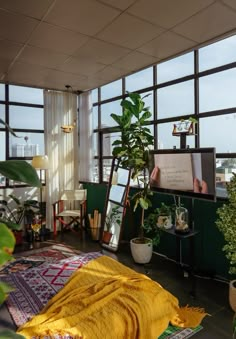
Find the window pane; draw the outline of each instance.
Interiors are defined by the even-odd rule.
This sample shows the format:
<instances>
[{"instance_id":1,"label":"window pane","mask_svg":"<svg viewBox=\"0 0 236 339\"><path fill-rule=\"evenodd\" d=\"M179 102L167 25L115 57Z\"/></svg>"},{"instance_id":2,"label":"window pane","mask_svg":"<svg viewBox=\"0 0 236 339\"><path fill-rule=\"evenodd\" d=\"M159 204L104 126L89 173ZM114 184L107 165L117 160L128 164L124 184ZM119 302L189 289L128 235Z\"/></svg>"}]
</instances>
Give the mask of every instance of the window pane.
<instances>
[{"instance_id":1,"label":"window pane","mask_svg":"<svg viewBox=\"0 0 236 339\"><path fill-rule=\"evenodd\" d=\"M233 69L207 76L203 77L199 79L199 84L200 112L204 112L214 110L222 109L236 106L236 97L235 93L236 83L236 69Z\"/></svg>"},{"instance_id":2,"label":"window pane","mask_svg":"<svg viewBox=\"0 0 236 339\"><path fill-rule=\"evenodd\" d=\"M0 146L1 144L0 151L0 161L2 161L6 160L6 151L5 153L6 147L5 139L6 137L6 133L4 132L0 132Z\"/></svg>"},{"instance_id":3,"label":"window pane","mask_svg":"<svg viewBox=\"0 0 236 339\"><path fill-rule=\"evenodd\" d=\"M17 132L17 136L21 138L17 138L11 135L10 136L10 156L13 157L31 157L35 155L44 154L45 154L44 147L44 134L42 133Z\"/></svg>"},{"instance_id":4,"label":"window pane","mask_svg":"<svg viewBox=\"0 0 236 339\"><path fill-rule=\"evenodd\" d=\"M236 172L236 158L226 158L222 159L216 159L216 193L218 197L227 197L226 183L230 181L231 177L233 176L232 172Z\"/></svg>"},{"instance_id":5,"label":"window pane","mask_svg":"<svg viewBox=\"0 0 236 339\"><path fill-rule=\"evenodd\" d=\"M112 156L113 147L112 144L116 139L120 139L121 138L121 134L119 133L105 133L107 134L103 134L103 156Z\"/></svg>"},{"instance_id":6,"label":"window pane","mask_svg":"<svg viewBox=\"0 0 236 339\"><path fill-rule=\"evenodd\" d=\"M223 115L205 118L201 118L199 124L200 122L200 147L216 147L216 153L227 153L236 152L235 146L236 144L236 135L235 131L236 121L236 113L233 114Z\"/></svg>"},{"instance_id":7,"label":"window pane","mask_svg":"<svg viewBox=\"0 0 236 339\"><path fill-rule=\"evenodd\" d=\"M160 119L182 115L190 115L194 113L194 84L193 80L188 81L174 85L158 89L157 94L158 119Z\"/></svg>"},{"instance_id":8,"label":"window pane","mask_svg":"<svg viewBox=\"0 0 236 339\"><path fill-rule=\"evenodd\" d=\"M98 135L99 135L97 132L93 134L93 154L94 156L98 156Z\"/></svg>"},{"instance_id":9,"label":"window pane","mask_svg":"<svg viewBox=\"0 0 236 339\"><path fill-rule=\"evenodd\" d=\"M187 54L186 54L170 60L165 62L163 62L157 65L157 82L158 84L172 80L189 75L193 74L194 72L194 53L192 52Z\"/></svg>"},{"instance_id":10,"label":"window pane","mask_svg":"<svg viewBox=\"0 0 236 339\"><path fill-rule=\"evenodd\" d=\"M5 105L1 104L0 105L0 119L2 119L5 123ZM2 124L0 124L0 128L4 128L6 127Z\"/></svg>"},{"instance_id":11,"label":"window pane","mask_svg":"<svg viewBox=\"0 0 236 339\"><path fill-rule=\"evenodd\" d=\"M110 177L111 167L112 163L112 159L104 159L103 162L103 181L108 182Z\"/></svg>"},{"instance_id":12,"label":"window pane","mask_svg":"<svg viewBox=\"0 0 236 339\"><path fill-rule=\"evenodd\" d=\"M99 182L99 175L98 164L98 160L96 159L92 160L94 161L94 168L93 166L94 172L92 174L92 181L95 182Z\"/></svg>"},{"instance_id":13,"label":"window pane","mask_svg":"<svg viewBox=\"0 0 236 339\"><path fill-rule=\"evenodd\" d=\"M92 89L92 102L95 103L98 101L98 89L94 89L93 91Z\"/></svg>"},{"instance_id":14,"label":"window pane","mask_svg":"<svg viewBox=\"0 0 236 339\"><path fill-rule=\"evenodd\" d=\"M5 85L4 84L0 84L0 100L5 100Z\"/></svg>"},{"instance_id":15,"label":"window pane","mask_svg":"<svg viewBox=\"0 0 236 339\"><path fill-rule=\"evenodd\" d=\"M171 149L175 146L178 150L180 147L180 137L178 136L173 136L172 133L174 124L178 123L178 121L174 121L176 122L170 122L166 123L158 124L158 149ZM186 145L187 145L191 148L195 148L195 139L193 135L188 135L186 141Z\"/></svg>"},{"instance_id":16,"label":"window pane","mask_svg":"<svg viewBox=\"0 0 236 339\"><path fill-rule=\"evenodd\" d=\"M44 128L43 115L43 108L26 107L10 105L9 110L10 111L9 118L10 125L12 128L31 129L39 129L43 130Z\"/></svg>"},{"instance_id":17,"label":"window pane","mask_svg":"<svg viewBox=\"0 0 236 339\"><path fill-rule=\"evenodd\" d=\"M28 103L35 104L43 104L43 90L34 88L19 86L10 85L9 88L9 100L11 101Z\"/></svg>"},{"instance_id":18,"label":"window pane","mask_svg":"<svg viewBox=\"0 0 236 339\"><path fill-rule=\"evenodd\" d=\"M93 126L92 128L94 129L98 128L98 106L93 106L92 114Z\"/></svg>"},{"instance_id":19,"label":"window pane","mask_svg":"<svg viewBox=\"0 0 236 339\"><path fill-rule=\"evenodd\" d=\"M110 117L111 113L120 114L122 113L122 108L120 104L121 101L119 100L113 102L101 105L101 128L115 126L116 124L116 122Z\"/></svg>"},{"instance_id":20,"label":"window pane","mask_svg":"<svg viewBox=\"0 0 236 339\"><path fill-rule=\"evenodd\" d=\"M117 96L121 95L122 93L122 80L120 79L118 80L101 87L101 100L103 100Z\"/></svg>"},{"instance_id":21,"label":"window pane","mask_svg":"<svg viewBox=\"0 0 236 339\"><path fill-rule=\"evenodd\" d=\"M228 38L199 49L199 70L202 71L216 67L236 61L235 48L236 50L236 35L233 36Z\"/></svg>"},{"instance_id":22,"label":"window pane","mask_svg":"<svg viewBox=\"0 0 236 339\"><path fill-rule=\"evenodd\" d=\"M136 90L137 90L151 86L153 86L153 67L149 67L151 68L148 68L126 77L126 91L133 92Z\"/></svg>"}]
</instances>

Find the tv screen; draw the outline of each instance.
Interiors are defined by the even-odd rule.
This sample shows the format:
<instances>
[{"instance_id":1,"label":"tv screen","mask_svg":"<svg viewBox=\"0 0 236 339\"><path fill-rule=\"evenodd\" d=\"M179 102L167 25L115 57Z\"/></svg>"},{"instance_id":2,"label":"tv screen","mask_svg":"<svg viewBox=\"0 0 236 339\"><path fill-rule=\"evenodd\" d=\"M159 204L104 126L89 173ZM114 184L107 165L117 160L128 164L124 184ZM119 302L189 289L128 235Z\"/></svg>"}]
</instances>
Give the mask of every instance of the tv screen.
<instances>
[{"instance_id":1,"label":"tv screen","mask_svg":"<svg viewBox=\"0 0 236 339\"><path fill-rule=\"evenodd\" d=\"M150 166L149 170L150 178L150 185L152 190L166 193L216 201L215 168L215 148L197 148L191 149L187 149L154 150L150 152Z\"/></svg>"}]
</instances>

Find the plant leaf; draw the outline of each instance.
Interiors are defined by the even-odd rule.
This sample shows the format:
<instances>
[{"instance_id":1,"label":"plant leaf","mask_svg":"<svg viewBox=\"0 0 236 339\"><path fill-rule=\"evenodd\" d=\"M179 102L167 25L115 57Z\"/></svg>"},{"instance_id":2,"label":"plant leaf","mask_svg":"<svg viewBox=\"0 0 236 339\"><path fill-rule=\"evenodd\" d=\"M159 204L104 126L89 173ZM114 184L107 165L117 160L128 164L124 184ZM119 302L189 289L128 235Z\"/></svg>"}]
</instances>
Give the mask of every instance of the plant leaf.
<instances>
[{"instance_id":1,"label":"plant leaf","mask_svg":"<svg viewBox=\"0 0 236 339\"><path fill-rule=\"evenodd\" d=\"M23 160L9 160L5 161L1 161L0 164L0 173L4 176L8 178L19 182L23 182L31 186L38 187L42 186L41 185L39 178L36 171L30 164Z\"/></svg>"}]
</instances>

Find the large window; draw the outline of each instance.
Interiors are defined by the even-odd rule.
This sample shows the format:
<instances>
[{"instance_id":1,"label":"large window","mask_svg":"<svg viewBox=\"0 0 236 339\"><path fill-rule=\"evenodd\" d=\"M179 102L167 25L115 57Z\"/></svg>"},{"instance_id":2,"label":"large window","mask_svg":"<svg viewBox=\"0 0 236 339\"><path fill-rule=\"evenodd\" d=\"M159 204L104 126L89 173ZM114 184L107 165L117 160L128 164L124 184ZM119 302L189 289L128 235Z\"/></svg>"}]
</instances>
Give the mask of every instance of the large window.
<instances>
[{"instance_id":1,"label":"large window","mask_svg":"<svg viewBox=\"0 0 236 339\"><path fill-rule=\"evenodd\" d=\"M0 118L9 125L14 131L15 135L12 135L4 125L0 123L0 161L15 159L23 159L30 161L34 155L45 154L44 139L44 128L43 105L43 90L34 88L20 86L0 84ZM0 186L11 186L13 183L0 175ZM6 98L10 98L7 102Z\"/></svg>"},{"instance_id":2,"label":"large window","mask_svg":"<svg viewBox=\"0 0 236 339\"><path fill-rule=\"evenodd\" d=\"M97 173L95 177L97 182L108 181L109 166L112 156L112 146L115 122L109 117L112 112L119 114L122 109L120 105L121 99L125 98L126 92L139 92L143 96L148 93L152 94L144 99L153 114L148 125L155 137L155 148L166 149L180 146L180 138L172 135L173 125L182 119L193 117L198 120L197 134L186 138L188 147L216 147L217 193L220 197L225 197L225 183L230 180L233 171L236 171L236 139L235 135L236 119L236 98L235 94L236 82L235 52L236 44L236 35L235 35L176 57L140 71L107 85L97 89L96 97L93 93L95 130L97 138L95 143L102 146L96 149Z\"/></svg>"}]
</instances>

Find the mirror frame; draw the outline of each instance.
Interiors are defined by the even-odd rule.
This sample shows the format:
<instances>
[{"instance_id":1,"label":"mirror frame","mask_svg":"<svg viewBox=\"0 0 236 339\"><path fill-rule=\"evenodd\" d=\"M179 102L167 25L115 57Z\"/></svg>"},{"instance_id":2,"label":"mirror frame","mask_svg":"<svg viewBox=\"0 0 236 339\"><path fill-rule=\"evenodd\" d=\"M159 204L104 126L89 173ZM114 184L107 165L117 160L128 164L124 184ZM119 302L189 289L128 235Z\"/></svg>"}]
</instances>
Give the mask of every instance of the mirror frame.
<instances>
[{"instance_id":1,"label":"mirror frame","mask_svg":"<svg viewBox=\"0 0 236 339\"><path fill-rule=\"evenodd\" d=\"M126 212L127 204L129 189L131 170L119 166L119 162L117 158L113 158L112 163L108 186L107 190L106 199L103 216L102 217L102 224L100 238L100 242L101 246L113 252L117 252L119 247L121 236L123 230L123 226L124 218ZM119 206L124 209L121 213L121 220L120 224L115 219L113 227L118 227L120 228L118 237L117 244L112 241L113 237L117 237L118 232L115 231L110 237L107 241L104 237L105 226L106 220L110 206L115 206ZM121 198L118 201L110 199L111 193L113 187L124 188L124 192L120 191L118 195ZM119 169L127 171L127 180L126 184L119 182ZM117 210L119 214L119 208L117 207ZM114 207L112 207L113 211Z\"/></svg>"}]
</instances>

